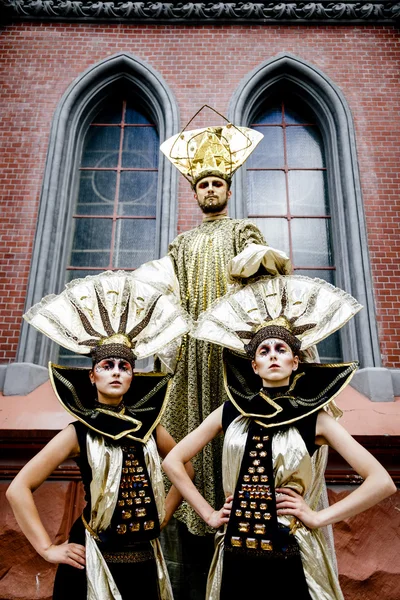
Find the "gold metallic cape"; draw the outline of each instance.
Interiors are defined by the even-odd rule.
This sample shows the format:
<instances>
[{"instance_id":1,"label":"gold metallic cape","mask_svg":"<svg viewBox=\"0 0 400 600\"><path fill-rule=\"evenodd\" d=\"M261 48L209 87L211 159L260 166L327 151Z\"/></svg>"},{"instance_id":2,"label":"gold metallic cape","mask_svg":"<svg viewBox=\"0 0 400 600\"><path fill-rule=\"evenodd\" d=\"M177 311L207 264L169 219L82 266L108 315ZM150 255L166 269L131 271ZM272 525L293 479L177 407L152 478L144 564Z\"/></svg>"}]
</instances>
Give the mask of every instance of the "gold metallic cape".
<instances>
[{"instance_id":1,"label":"gold metallic cape","mask_svg":"<svg viewBox=\"0 0 400 600\"><path fill-rule=\"evenodd\" d=\"M109 569L96 543L94 535L105 530L110 524L117 500L122 466L122 452L121 447L107 444L103 436L99 436L88 432L87 437L87 450L89 463L92 469L91 496L91 518L86 531L86 552L87 600L123 600L119 592ZM164 518L164 490L160 462L154 439L152 435L144 446L144 454L156 502L160 524ZM173 600L172 590L158 539L151 541L157 566L158 580L161 600ZM134 600L134 587L131 594ZM89 533L89 527L94 534Z\"/></svg>"},{"instance_id":2,"label":"gold metallic cape","mask_svg":"<svg viewBox=\"0 0 400 600\"><path fill-rule=\"evenodd\" d=\"M306 446L296 427L290 427L274 434L272 442L272 455L275 483L276 487L290 487L302 494L309 505L314 509L319 505L324 488L324 479L325 457L320 454L321 450L315 453L313 459L309 456ZM300 548L301 558L307 583L312 600L344 600L339 585L334 554L321 529L310 530L302 525L294 533ZM233 495L238 477L245 447L249 425L251 420L240 415L231 424L226 431L223 450L223 484L225 495ZM206 600L219 600L223 569L224 533L218 532L216 536L216 548L209 575L207 587ZM292 525L293 517L278 516L279 522L287 526ZM284 587L284 583L279 581L280 585Z\"/></svg>"},{"instance_id":3,"label":"gold metallic cape","mask_svg":"<svg viewBox=\"0 0 400 600\"><path fill-rule=\"evenodd\" d=\"M259 230L249 220L234 220L226 218L205 222L198 227L180 235L172 242L169 251L179 283L181 303L193 319L197 319L199 314L227 292L226 268L230 260L237 256L249 243L265 244L265 240ZM162 421L171 435L178 441L199 426L204 419L226 399L223 382L222 348L186 336L183 340L181 354L171 386L170 398ZM195 472L195 484L200 492L212 506L220 506L223 502L221 479L222 438L212 440L192 461ZM175 515L186 523L188 528L193 534L202 535L212 531L187 504L183 503Z\"/></svg>"}]
</instances>

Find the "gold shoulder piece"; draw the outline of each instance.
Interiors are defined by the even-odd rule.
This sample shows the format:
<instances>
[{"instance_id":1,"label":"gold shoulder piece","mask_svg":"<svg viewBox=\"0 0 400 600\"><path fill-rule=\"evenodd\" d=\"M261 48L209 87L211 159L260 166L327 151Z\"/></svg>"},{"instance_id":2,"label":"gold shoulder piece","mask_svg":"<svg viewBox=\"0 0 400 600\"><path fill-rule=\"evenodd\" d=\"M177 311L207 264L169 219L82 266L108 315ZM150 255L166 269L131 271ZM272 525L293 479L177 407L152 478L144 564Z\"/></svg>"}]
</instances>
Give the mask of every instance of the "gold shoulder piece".
<instances>
[{"instance_id":1,"label":"gold shoulder piece","mask_svg":"<svg viewBox=\"0 0 400 600\"><path fill-rule=\"evenodd\" d=\"M275 416L279 413L283 411L283 408L281 407L276 403L266 394L262 391L260 391L259 394L266 402L274 408L276 409L275 412L264 416L266 417L264 418L272 418Z\"/></svg>"}]
</instances>

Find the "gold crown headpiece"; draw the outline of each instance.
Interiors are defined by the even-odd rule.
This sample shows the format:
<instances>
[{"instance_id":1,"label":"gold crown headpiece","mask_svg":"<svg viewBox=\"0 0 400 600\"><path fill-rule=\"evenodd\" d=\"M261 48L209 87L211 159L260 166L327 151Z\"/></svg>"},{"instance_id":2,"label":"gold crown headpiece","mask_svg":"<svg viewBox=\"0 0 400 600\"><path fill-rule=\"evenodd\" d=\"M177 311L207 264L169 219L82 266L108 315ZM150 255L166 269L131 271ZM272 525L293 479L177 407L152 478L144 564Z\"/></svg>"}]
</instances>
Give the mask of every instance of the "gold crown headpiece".
<instances>
[{"instance_id":1,"label":"gold crown headpiece","mask_svg":"<svg viewBox=\"0 0 400 600\"><path fill-rule=\"evenodd\" d=\"M193 190L198 181L205 177L215 175L230 183L233 175L251 154L263 137L260 132L244 127L240 127L231 123L222 115L208 105L204 105L190 120L182 131L163 142L159 148L191 184ZM187 128L194 119L204 108L209 108L224 119L228 123L223 126L211 126L204 128L187 131Z\"/></svg>"},{"instance_id":2,"label":"gold crown headpiece","mask_svg":"<svg viewBox=\"0 0 400 600\"><path fill-rule=\"evenodd\" d=\"M114 272L108 271L101 274L71 281L59 295L50 295L31 308L24 316L29 323L60 345L77 354L90 354L95 363L107 357L124 358L133 365L136 359L156 354L162 349L188 331L189 327L184 311L168 296L163 294L149 283L138 281L130 274L123 271Z\"/></svg>"}]
</instances>

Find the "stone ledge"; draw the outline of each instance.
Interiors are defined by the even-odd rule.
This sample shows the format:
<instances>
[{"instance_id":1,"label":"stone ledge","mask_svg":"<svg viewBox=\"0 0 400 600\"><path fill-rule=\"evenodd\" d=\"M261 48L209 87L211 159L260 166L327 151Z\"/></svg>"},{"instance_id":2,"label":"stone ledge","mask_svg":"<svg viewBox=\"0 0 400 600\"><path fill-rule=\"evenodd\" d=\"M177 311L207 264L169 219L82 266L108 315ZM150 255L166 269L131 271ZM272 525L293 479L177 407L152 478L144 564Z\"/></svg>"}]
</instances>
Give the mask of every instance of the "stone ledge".
<instances>
[{"instance_id":1,"label":"stone ledge","mask_svg":"<svg viewBox=\"0 0 400 600\"><path fill-rule=\"evenodd\" d=\"M400 387L400 370L372 367L368 367L363 369L359 369L355 374L351 381L351 386L368 398L373 402L393 402L395 396L400 394L394 392L394 387Z\"/></svg>"},{"instance_id":2,"label":"stone ledge","mask_svg":"<svg viewBox=\"0 0 400 600\"><path fill-rule=\"evenodd\" d=\"M4 388L4 384L6 376L7 369L8 365L7 364L4 364L0 365L0 390L1 392Z\"/></svg>"},{"instance_id":3,"label":"stone ledge","mask_svg":"<svg viewBox=\"0 0 400 600\"><path fill-rule=\"evenodd\" d=\"M392 376L393 388L394 396L400 396L400 369L390 369L391 375Z\"/></svg>"},{"instance_id":4,"label":"stone ledge","mask_svg":"<svg viewBox=\"0 0 400 600\"><path fill-rule=\"evenodd\" d=\"M48 368L30 363L12 363L10 364L1 366L0 375L0 384L3 384L0 388L4 396L25 396L33 391L49 379ZM1 376L4 371L4 378Z\"/></svg>"}]
</instances>

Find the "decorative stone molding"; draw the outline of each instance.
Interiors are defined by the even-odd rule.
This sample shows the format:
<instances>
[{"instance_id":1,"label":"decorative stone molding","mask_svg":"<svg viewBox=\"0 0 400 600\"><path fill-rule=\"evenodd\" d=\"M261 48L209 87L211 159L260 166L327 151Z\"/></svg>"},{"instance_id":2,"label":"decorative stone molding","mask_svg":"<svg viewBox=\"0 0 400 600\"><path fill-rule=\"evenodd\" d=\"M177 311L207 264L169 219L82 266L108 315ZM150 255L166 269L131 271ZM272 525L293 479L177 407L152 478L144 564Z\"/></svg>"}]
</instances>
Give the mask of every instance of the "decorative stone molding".
<instances>
[{"instance_id":1,"label":"decorative stone molding","mask_svg":"<svg viewBox=\"0 0 400 600\"><path fill-rule=\"evenodd\" d=\"M374 368L368 367L363 369L359 369L355 374L350 385L373 402L394 402L394 381L400 373L396 370L391 370L384 368Z\"/></svg>"},{"instance_id":2,"label":"decorative stone molding","mask_svg":"<svg viewBox=\"0 0 400 600\"><path fill-rule=\"evenodd\" d=\"M6 370L2 388L3 394L5 396L26 396L37 388L49 379L49 373L47 368L31 363L11 363L6 366Z\"/></svg>"},{"instance_id":3,"label":"decorative stone molding","mask_svg":"<svg viewBox=\"0 0 400 600\"><path fill-rule=\"evenodd\" d=\"M0 0L0 8L12 18L47 20L90 21L119 21L178 24L185 23L218 23L241 24L257 23L261 24L288 23L317 23L342 24L395 23L400 20L400 2L381 1L359 2L333 2L324 0L319 2L261 2L257 3L243 2L188 2L184 3L160 2L105 1L75 0Z\"/></svg>"}]
</instances>

